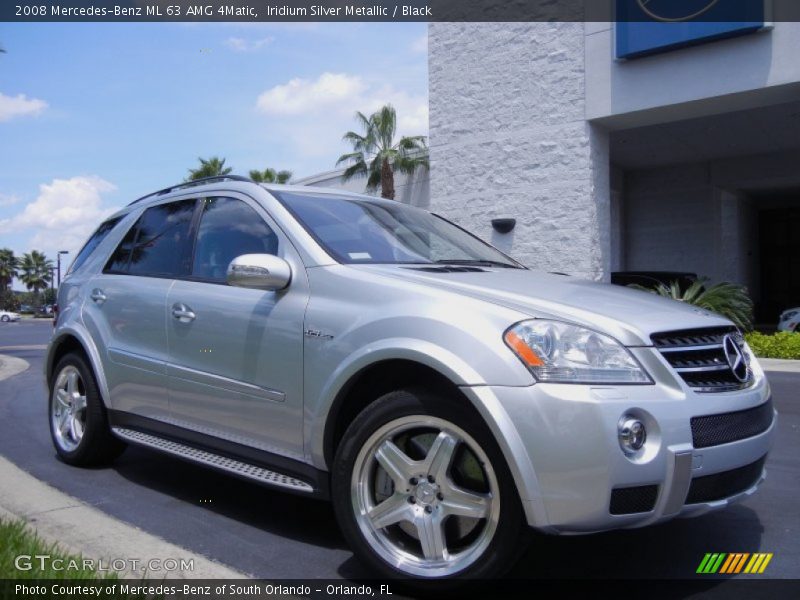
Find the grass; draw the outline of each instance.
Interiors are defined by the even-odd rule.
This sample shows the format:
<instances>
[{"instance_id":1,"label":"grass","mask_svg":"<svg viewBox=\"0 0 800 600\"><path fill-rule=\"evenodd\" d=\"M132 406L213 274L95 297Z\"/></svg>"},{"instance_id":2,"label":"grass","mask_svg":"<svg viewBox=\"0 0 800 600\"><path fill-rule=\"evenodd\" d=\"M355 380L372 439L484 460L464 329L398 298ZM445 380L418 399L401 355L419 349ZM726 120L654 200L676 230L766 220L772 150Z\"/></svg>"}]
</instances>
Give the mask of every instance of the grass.
<instances>
[{"instance_id":1,"label":"grass","mask_svg":"<svg viewBox=\"0 0 800 600\"><path fill-rule=\"evenodd\" d=\"M94 570L82 568L84 556L68 553L57 544L46 542L22 521L0 518L0 599L24 597L51 598L62 600L84 600L88 598L101 598L111 600L163 600L163 594L142 595L122 593L120 587L123 583L132 585L147 584L147 581L127 581L120 579L116 573L100 573ZM62 564L71 568L52 569L52 560L62 559ZM25 557L20 565L26 567L30 564L30 569L19 569L15 565L19 556ZM33 557L43 555L50 556L44 565ZM83 586L94 586L99 593L92 595ZM17 590L22 585L28 586L28 592ZM35 588L42 591L29 591ZM26 557L31 557L30 563ZM72 564L78 567L73 569Z\"/></svg>"},{"instance_id":2,"label":"grass","mask_svg":"<svg viewBox=\"0 0 800 600\"><path fill-rule=\"evenodd\" d=\"M81 568L77 569L53 569L50 560L43 566L40 561L31 559L30 570L21 570L14 565L18 556L27 556L48 555L53 559L63 559L63 565L68 565L72 560L77 565L81 566L83 562L83 557L65 552L56 544L46 542L19 520L0 519L0 579L43 579L78 580L92 579L99 580L117 580L118 576L114 573L100 574L95 571ZM23 566L27 566L27 560Z\"/></svg>"}]
</instances>

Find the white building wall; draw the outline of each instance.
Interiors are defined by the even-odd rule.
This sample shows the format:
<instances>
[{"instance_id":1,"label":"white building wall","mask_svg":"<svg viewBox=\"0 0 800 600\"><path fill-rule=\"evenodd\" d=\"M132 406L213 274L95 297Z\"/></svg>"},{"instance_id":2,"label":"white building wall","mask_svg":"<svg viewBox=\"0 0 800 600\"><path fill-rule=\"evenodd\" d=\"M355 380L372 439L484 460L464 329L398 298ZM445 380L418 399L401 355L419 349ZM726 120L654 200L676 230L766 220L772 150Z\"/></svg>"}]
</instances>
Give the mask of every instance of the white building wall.
<instances>
[{"instance_id":1,"label":"white building wall","mask_svg":"<svg viewBox=\"0 0 800 600\"><path fill-rule=\"evenodd\" d=\"M600 120L613 127L629 127L709 115L796 100L800 91L800 60L800 22L775 22L771 28L755 33L629 60L615 60L614 27L611 23L586 23L586 118Z\"/></svg>"},{"instance_id":2,"label":"white building wall","mask_svg":"<svg viewBox=\"0 0 800 600\"><path fill-rule=\"evenodd\" d=\"M638 271L658 270L671 271L688 271L718 279L720 252L720 209L718 197L709 179L707 167L701 163L661 169L629 172L626 177L625 218L625 270Z\"/></svg>"},{"instance_id":3,"label":"white building wall","mask_svg":"<svg viewBox=\"0 0 800 600\"><path fill-rule=\"evenodd\" d=\"M713 282L728 281L743 284L751 290L754 300L759 301L758 270L758 240L757 211L762 203L747 193L735 190L791 188L800 181L796 166L800 160L800 153L777 153L626 172L624 177L623 240L625 270L664 270L690 271L710 278Z\"/></svg>"},{"instance_id":4,"label":"white building wall","mask_svg":"<svg viewBox=\"0 0 800 600\"><path fill-rule=\"evenodd\" d=\"M430 149L431 155L431 209L460 224L532 267L543 270L564 272L589 278L602 278L608 275L610 255L608 135L585 121L584 27L582 23L535 23L430 23L429 30ZM490 220L499 217L517 218L516 230L504 235L492 231Z\"/></svg>"}]
</instances>

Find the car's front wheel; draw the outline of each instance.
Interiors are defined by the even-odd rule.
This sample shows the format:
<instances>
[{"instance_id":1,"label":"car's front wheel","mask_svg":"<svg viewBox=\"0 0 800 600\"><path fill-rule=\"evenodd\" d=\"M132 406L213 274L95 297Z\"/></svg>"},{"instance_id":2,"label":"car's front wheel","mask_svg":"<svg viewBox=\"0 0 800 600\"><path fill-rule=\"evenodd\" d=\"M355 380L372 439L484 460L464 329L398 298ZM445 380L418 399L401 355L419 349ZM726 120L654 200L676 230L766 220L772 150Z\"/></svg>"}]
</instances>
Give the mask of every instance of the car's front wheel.
<instances>
[{"instance_id":1,"label":"car's front wheel","mask_svg":"<svg viewBox=\"0 0 800 600\"><path fill-rule=\"evenodd\" d=\"M527 529L513 480L500 450L484 422L465 405L467 399L454 399L420 390L402 390L389 393L368 406L348 428L336 454L332 489L337 518L344 533L357 555L384 575L434 580L462 577L486 578L496 576L513 566L526 538Z\"/></svg>"},{"instance_id":2,"label":"car's front wheel","mask_svg":"<svg viewBox=\"0 0 800 600\"><path fill-rule=\"evenodd\" d=\"M10 316L8 315L2 315L2 317L0 317L0 321L5 322L9 322L10 320Z\"/></svg>"}]
</instances>

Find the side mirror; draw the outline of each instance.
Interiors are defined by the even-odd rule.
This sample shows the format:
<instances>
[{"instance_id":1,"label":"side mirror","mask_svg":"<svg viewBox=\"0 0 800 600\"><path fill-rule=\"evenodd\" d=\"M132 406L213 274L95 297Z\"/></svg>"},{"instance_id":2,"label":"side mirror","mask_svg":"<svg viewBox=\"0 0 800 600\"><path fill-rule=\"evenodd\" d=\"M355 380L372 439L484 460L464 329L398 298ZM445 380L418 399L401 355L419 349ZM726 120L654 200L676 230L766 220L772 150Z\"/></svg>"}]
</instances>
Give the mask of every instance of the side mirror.
<instances>
[{"instance_id":1,"label":"side mirror","mask_svg":"<svg viewBox=\"0 0 800 600\"><path fill-rule=\"evenodd\" d=\"M270 254L247 254L239 256L232 261L228 267L226 277L228 285L237 287L275 291L281 290L287 287L291 279L291 267L284 259Z\"/></svg>"}]
</instances>

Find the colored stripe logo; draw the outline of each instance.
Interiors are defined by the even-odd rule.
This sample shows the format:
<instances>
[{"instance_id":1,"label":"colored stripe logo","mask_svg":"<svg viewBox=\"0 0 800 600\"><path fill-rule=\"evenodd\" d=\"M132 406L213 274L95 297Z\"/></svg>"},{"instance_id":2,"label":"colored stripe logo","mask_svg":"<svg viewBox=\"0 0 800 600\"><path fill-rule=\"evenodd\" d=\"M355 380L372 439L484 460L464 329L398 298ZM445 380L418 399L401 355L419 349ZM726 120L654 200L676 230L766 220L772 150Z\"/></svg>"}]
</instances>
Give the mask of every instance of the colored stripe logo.
<instances>
[{"instance_id":1,"label":"colored stripe logo","mask_svg":"<svg viewBox=\"0 0 800 600\"><path fill-rule=\"evenodd\" d=\"M699 574L737 574L741 573L750 574L760 574L764 572L767 566L773 557L773 553L706 553L696 571Z\"/></svg>"}]
</instances>

